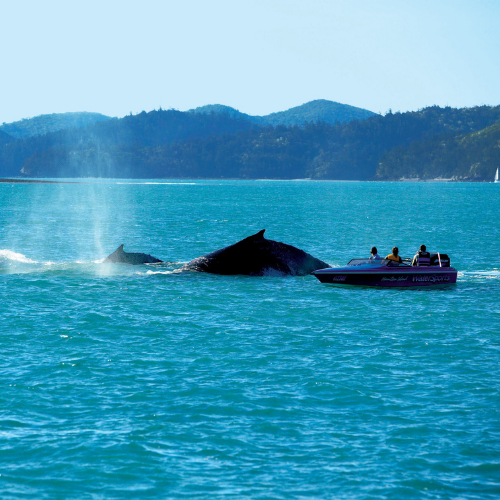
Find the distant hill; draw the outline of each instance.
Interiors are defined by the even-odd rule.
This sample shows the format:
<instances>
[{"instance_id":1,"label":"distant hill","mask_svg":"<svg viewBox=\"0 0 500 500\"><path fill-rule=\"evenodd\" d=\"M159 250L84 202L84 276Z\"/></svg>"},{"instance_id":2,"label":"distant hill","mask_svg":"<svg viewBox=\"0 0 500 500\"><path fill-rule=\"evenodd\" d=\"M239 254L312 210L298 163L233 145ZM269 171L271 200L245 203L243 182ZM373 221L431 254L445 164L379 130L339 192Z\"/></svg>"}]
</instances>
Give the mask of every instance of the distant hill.
<instances>
[{"instance_id":1,"label":"distant hill","mask_svg":"<svg viewBox=\"0 0 500 500\"><path fill-rule=\"evenodd\" d=\"M138 114L96 122L84 128L68 128L51 133L18 139L0 148L0 176L14 176L22 174L29 176L107 177L142 176L141 171L145 166L139 167L130 160L145 148L151 148L150 152L153 156L149 161L154 162L154 151L168 144L216 135L225 135L248 130L259 126L245 120L240 120L224 114L195 114L170 110L157 110Z\"/></svg>"},{"instance_id":2,"label":"distant hill","mask_svg":"<svg viewBox=\"0 0 500 500\"><path fill-rule=\"evenodd\" d=\"M352 120L364 120L376 114L368 110L348 105L326 100L315 100L290 109L286 111L278 112L261 117L261 123L274 126L281 125L291 126L296 125L302 126L306 123L314 123L321 122L333 124L337 123L346 123Z\"/></svg>"},{"instance_id":3,"label":"distant hill","mask_svg":"<svg viewBox=\"0 0 500 500\"><path fill-rule=\"evenodd\" d=\"M237 114L221 113L200 113L159 110L96 123L83 128L71 128L44 135L14 140L0 146L0 176L63 177L196 178L262 178L285 179L302 178L348 180L399 179L403 177L424 178L454 177L458 179L483 180L491 178L494 165L498 156L500 135L500 107L485 106L457 109L434 106L413 112L375 115L365 120L352 120L343 124L338 122L333 125L324 122L310 123L303 126L260 126Z\"/></svg>"},{"instance_id":4,"label":"distant hill","mask_svg":"<svg viewBox=\"0 0 500 500\"><path fill-rule=\"evenodd\" d=\"M264 126L269 125L276 126L280 125L291 126L302 126L308 123L315 123L322 122L331 124L340 123L346 123L352 120L363 120L375 115L373 112L360 108L331 101L321 99L312 101L285 111L273 113L262 116L254 116L243 113L231 107L218 104L208 105L191 110L189 112L198 113L226 113L233 117L244 119Z\"/></svg>"},{"instance_id":5,"label":"distant hill","mask_svg":"<svg viewBox=\"0 0 500 500\"><path fill-rule=\"evenodd\" d=\"M500 121L500 107L481 107L457 109L433 106L416 112L390 113L384 116L377 115L362 121L353 120L345 124L332 125L324 123L309 124L301 128L280 126L254 129L227 137L217 136L176 143L156 149L153 155L145 149L133 156L137 165L147 165L152 177L235 178L270 178L279 179L302 178L348 180L371 180L375 178L378 165L385 153L399 146L407 146L416 141L425 141L434 136L451 137L461 133L482 129Z\"/></svg>"},{"instance_id":6,"label":"distant hill","mask_svg":"<svg viewBox=\"0 0 500 500\"><path fill-rule=\"evenodd\" d=\"M437 136L421 142L414 142L407 146L401 146L393 149L382 157L378 167L376 177L381 180L408 179L433 179L438 178L479 181L492 181L496 170L500 165L500 122L481 130L470 133L451 136Z\"/></svg>"},{"instance_id":7,"label":"distant hill","mask_svg":"<svg viewBox=\"0 0 500 500\"><path fill-rule=\"evenodd\" d=\"M414 143L420 143L436 137L448 138L481 130L500 121L500 106L493 107L485 106L458 109L449 107L441 108L436 105L415 112L397 113L389 113L384 116L375 116L363 121L352 121L338 128L339 132L330 139L328 147L323 149L311 163L310 176L314 178L355 180L386 179L393 179L389 166L385 177L375 177L383 157L395 148L405 148ZM434 177L440 177L438 171Z\"/></svg>"},{"instance_id":8,"label":"distant hill","mask_svg":"<svg viewBox=\"0 0 500 500\"><path fill-rule=\"evenodd\" d=\"M82 112L68 112L66 113L58 113L43 115L10 123L5 123L0 126L0 130L10 135L16 139L40 135L65 129L83 127L96 122L105 121L111 118L100 113Z\"/></svg>"},{"instance_id":9,"label":"distant hill","mask_svg":"<svg viewBox=\"0 0 500 500\"><path fill-rule=\"evenodd\" d=\"M229 106L218 104L212 104L199 107L188 111L189 113L202 114L208 114L212 113L219 114L226 114L234 118L243 119L251 121L256 123L260 117L256 117L243 113L236 109Z\"/></svg>"}]
</instances>

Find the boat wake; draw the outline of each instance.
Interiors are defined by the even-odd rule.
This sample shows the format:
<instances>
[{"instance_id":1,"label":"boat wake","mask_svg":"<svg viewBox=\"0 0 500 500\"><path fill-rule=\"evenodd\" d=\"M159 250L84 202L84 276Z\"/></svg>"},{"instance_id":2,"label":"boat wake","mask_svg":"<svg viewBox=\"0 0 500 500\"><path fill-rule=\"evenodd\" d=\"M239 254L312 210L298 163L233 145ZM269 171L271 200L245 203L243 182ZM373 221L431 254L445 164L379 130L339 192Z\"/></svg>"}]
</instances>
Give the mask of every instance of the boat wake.
<instances>
[{"instance_id":1,"label":"boat wake","mask_svg":"<svg viewBox=\"0 0 500 500\"><path fill-rule=\"evenodd\" d=\"M500 278L500 271L496 270L492 270L494 271L465 271L461 273L459 273L463 276L468 276L472 277L476 276L479 278Z\"/></svg>"},{"instance_id":2,"label":"boat wake","mask_svg":"<svg viewBox=\"0 0 500 500\"><path fill-rule=\"evenodd\" d=\"M468 276L489 277L500 277L500 270L493 270L491 271L480 271L462 272L461 274L464 276Z\"/></svg>"}]
</instances>

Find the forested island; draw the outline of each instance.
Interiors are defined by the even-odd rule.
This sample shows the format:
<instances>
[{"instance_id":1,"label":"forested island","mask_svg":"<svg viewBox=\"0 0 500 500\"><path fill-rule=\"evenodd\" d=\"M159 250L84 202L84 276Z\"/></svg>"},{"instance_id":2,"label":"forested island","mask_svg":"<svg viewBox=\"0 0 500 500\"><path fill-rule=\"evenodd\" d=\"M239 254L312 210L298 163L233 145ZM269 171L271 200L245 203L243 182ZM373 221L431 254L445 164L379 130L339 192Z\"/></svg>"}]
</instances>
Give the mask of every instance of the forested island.
<instances>
[{"instance_id":1,"label":"forested island","mask_svg":"<svg viewBox=\"0 0 500 500\"><path fill-rule=\"evenodd\" d=\"M83 126L69 126L61 130L25 137L16 138L0 129L0 176L43 177L185 178L293 179L298 178L350 180L411 180L448 179L472 181L491 181L500 161L500 107L483 106L458 109L433 106L415 112L376 114L350 106L320 100L265 117L253 117L226 106L214 105L183 112L161 109L128 116L120 119L105 117Z\"/></svg>"},{"instance_id":2,"label":"forested island","mask_svg":"<svg viewBox=\"0 0 500 500\"><path fill-rule=\"evenodd\" d=\"M44 115L40 115L33 118L29 118L10 123L3 123L0 127L0 131L9 135L17 139L39 135L43 135L47 133L54 132L68 128L73 128L84 127L93 123L110 119L110 117L98 113L84 112L69 112L65 113L56 113Z\"/></svg>"}]
</instances>

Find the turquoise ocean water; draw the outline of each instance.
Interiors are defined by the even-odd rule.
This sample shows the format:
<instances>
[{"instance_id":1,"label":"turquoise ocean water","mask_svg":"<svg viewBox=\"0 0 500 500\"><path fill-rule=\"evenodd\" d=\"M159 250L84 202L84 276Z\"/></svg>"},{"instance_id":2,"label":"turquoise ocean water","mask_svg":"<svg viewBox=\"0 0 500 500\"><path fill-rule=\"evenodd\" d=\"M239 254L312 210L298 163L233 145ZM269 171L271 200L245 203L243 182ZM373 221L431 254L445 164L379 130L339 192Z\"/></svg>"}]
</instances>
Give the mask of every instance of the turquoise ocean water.
<instances>
[{"instance_id":1,"label":"turquoise ocean water","mask_svg":"<svg viewBox=\"0 0 500 500\"><path fill-rule=\"evenodd\" d=\"M471 499L500 497L500 229L498 222L500 187L492 184L221 181L109 181L72 184L0 184L0 499L13 498L340 498L351 499L450 498ZM449 254L459 273L457 285L432 289L376 289L322 285L313 277L245 277L176 272L185 262L265 228L266 237L296 246L333 265L343 265L352 257L367 257L373 244L385 255L396 245L403 256L412 256L420 244ZM99 261L123 243L126 251L149 253L168 262L157 266L104 265Z\"/></svg>"}]
</instances>

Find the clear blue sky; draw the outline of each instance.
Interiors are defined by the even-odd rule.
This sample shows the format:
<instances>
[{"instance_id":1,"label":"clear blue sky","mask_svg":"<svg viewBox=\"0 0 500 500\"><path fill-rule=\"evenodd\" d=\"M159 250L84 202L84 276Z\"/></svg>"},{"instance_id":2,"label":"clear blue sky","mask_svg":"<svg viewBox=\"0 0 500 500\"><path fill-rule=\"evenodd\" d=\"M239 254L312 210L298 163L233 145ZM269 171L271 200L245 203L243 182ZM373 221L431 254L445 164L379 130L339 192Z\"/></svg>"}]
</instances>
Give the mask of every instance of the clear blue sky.
<instances>
[{"instance_id":1,"label":"clear blue sky","mask_svg":"<svg viewBox=\"0 0 500 500\"><path fill-rule=\"evenodd\" d=\"M221 103L251 114L267 114L321 98L365 108L377 112L414 110L435 104L457 107L500 104L500 1L496 0L303 0L274 0L78 1L0 1L1 72L0 77L0 123L48 113L72 111L94 111L117 117L158 108L185 110L206 104Z\"/></svg>"}]
</instances>

